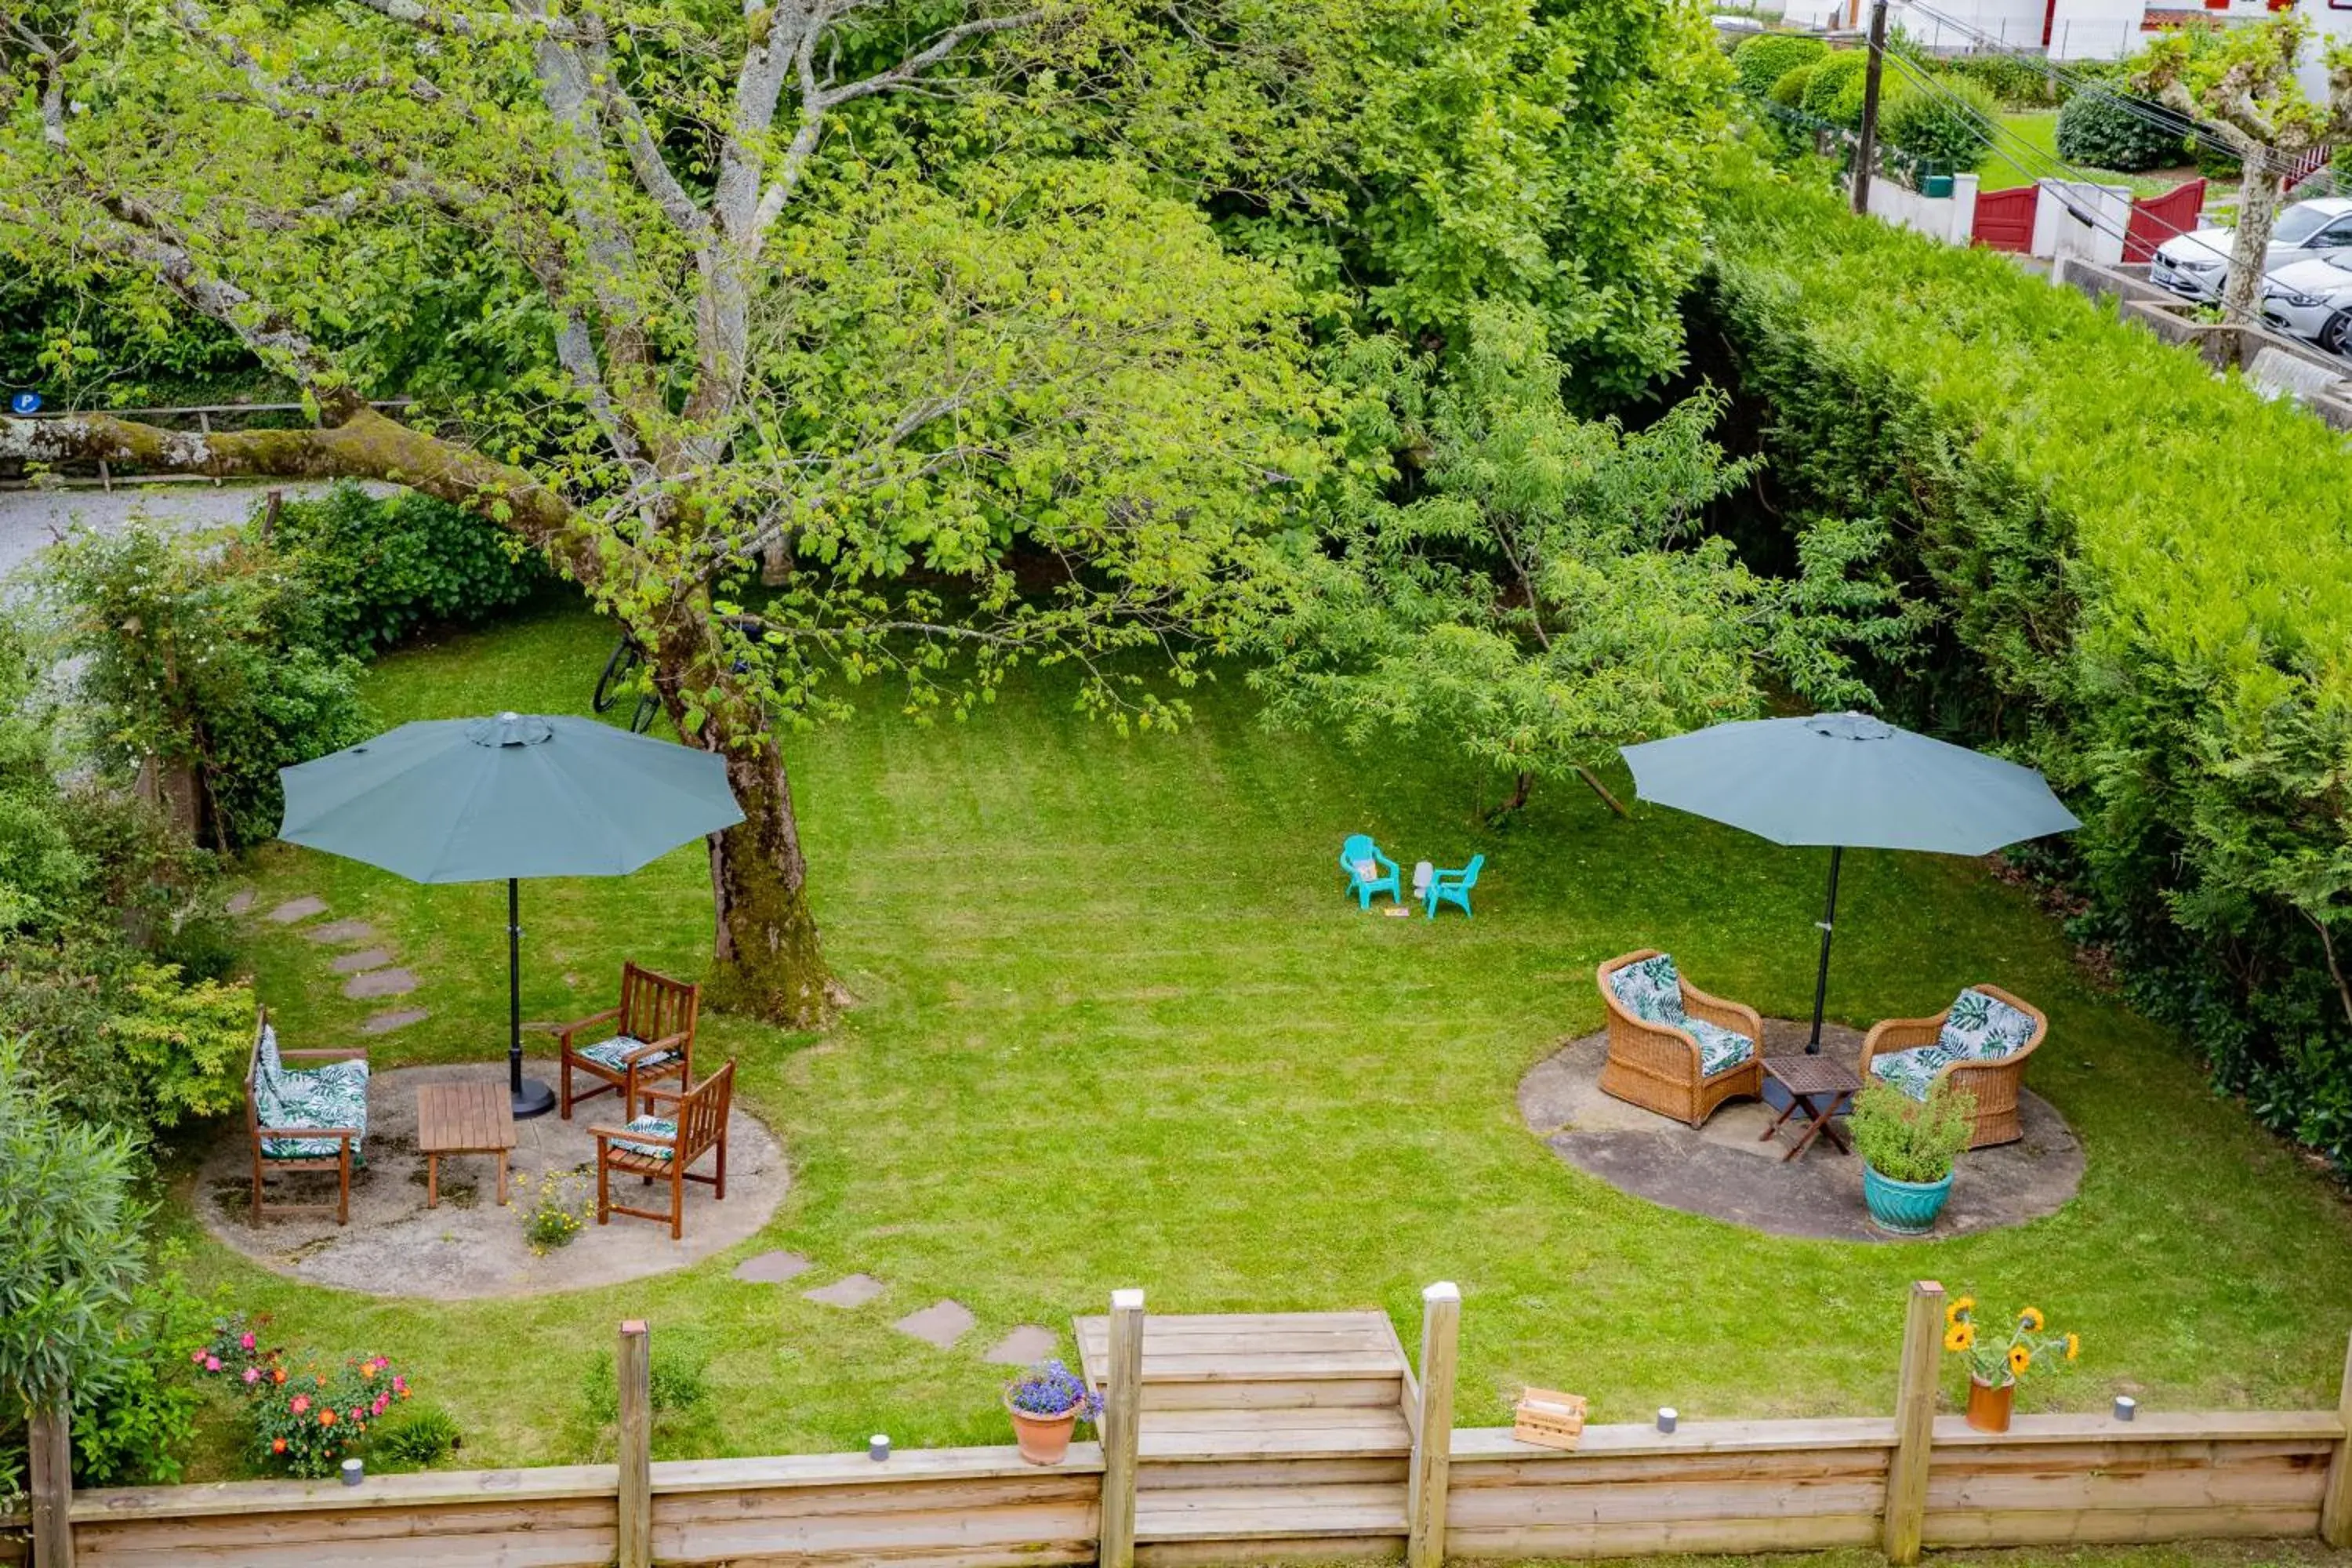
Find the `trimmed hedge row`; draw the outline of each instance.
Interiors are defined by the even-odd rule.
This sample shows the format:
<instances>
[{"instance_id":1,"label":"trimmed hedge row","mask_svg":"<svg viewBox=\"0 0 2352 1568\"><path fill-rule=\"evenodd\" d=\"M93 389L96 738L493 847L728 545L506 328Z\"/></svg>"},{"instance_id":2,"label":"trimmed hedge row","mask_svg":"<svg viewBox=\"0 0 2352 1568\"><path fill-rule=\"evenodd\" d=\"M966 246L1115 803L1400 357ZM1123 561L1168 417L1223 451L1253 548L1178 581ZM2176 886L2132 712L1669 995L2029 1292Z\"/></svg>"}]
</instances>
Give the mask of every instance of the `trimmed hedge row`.
<instances>
[{"instance_id":1,"label":"trimmed hedge row","mask_svg":"<svg viewBox=\"0 0 2352 1568\"><path fill-rule=\"evenodd\" d=\"M1872 517L1889 531L1888 571L1942 613L1931 644L1880 688L1908 721L2018 753L2045 769L2086 823L2066 849L2066 872L2091 901L2077 935L2112 947L2137 1005L2184 1027L2265 1121L2352 1168L2352 461L2342 440L2308 415L2209 375L2197 359L1986 252L1958 249L1849 215L1831 195L1743 164L1716 192L1713 265L1693 301L1690 337L1698 369L1731 384L1780 491L1778 518L1745 520L1761 552L1787 555L1812 516Z\"/></svg>"}]
</instances>

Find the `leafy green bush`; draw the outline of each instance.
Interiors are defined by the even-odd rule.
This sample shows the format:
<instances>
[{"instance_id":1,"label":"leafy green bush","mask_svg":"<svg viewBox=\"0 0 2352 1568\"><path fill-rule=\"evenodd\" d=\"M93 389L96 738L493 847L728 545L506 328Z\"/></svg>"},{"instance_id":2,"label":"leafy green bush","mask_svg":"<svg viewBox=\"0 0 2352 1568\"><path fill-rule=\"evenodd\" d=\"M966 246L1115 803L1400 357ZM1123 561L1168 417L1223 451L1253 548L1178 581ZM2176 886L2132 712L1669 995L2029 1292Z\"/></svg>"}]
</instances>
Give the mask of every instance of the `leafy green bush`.
<instances>
[{"instance_id":1,"label":"leafy green bush","mask_svg":"<svg viewBox=\"0 0 2352 1568\"><path fill-rule=\"evenodd\" d=\"M1769 100L1789 109L1801 110L1807 91L1818 69L1814 65L1801 65L1787 72L1770 86L1766 94Z\"/></svg>"},{"instance_id":2,"label":"leafy green bush","mask_svg":"<svg viewBox=\"0 0 2352 1568\"><path fill-rule=\"evenodd\" d=\"M1735 423L1760 430L1772 494L1751 525L1802 536L1825 522L1871 521L1890 543L1884 564L1942 616L1933 642L1876 672L1879 691L1910 721L2041 764L2085 821L2059 854L2090 905L2075 933L2113 949L2134 1002L2191 1033L2228 1087L2268 1123L2352 1167L2352 997L2333 979L2352 933L2352 805L2338 785L2352 759L2352 465L2337 435L2292 404L2266 402L2076 295L2019 273L2002 259L1850 216L1830 195L1745 166L1727 172L1716 195L1717 266L1694 304L1695 370L1738 390Z\"/></svg>"},{"instance_id":3,"label":"leafy green bush","mask_svg":"<svg viewBox=\"0 0 2352 1568\"><path fill-rule=\"evenodd\" d=\"M1990 92L2000 105L2020 108L2045 108L2056 106L2062 99L2061 80L2047 68L2021 56L2003 52L1950 58L1941 62L1940 71L1948 79L1971 82Z\"/></svg>"},{"instance_id":4,"label":"leafy green bush","mask_svg":"<svg viewBox=\"0 0 2352 1568\"><path fill-rule=\"evenodd\" d=\"M1996 117L1999 109L1990 93L1974 83L1964 79L1943 82L1937 91L1911 82L1896 87L1881 108L1880 130L1888 144L1912 155L1964 170L1974 167L1984 144L1984 124Z\"/></svg>"},{"instance_id":5,"label":"leafy green bush","mask_svg":"<svg viewBox=\"0 0 2352 1568\"><path fill-rule=\"evenodd\" d=\"M283 805L277 770L356 742L368 732L356 696L357 662L332 646L320 620L318 595L268 551L171 534L141 521L115 537L79 530L47 553L45 582L65 627L64 649L83 658L76 690L93 752L123 776L154 759L169 795L186 797L198 837L231 847L274 835Z\"/></svg>"},{"instance_id":6,"label":"leafy green bush","mask_svg":"<svg viewBox=\"0 0 2352 1568\"><path fill-rule=\"evenodd\" d=\"M86 1378L74 1391L73 1463L76 1484L92 1486L162 1485L180 1480L186 1451L194 1439L202 1394L190 1357L206 1341L211 1314L207 1302L188 1286L175 1268L168 1268L133 1291L116 1334L120 1355L113 1365ZM178 1260L177 1247L165 1248L166 1264Z\"/></svg>"},{"instance_id":7,"label":"leafy green bush","mask_svg":"<svg viewBox=\"0 0 2352 1568\"><path fill-rule=\"evenodd\" d=\"M1799 35L1763 32L1743 40L1732 53L1732 67L1741 88L1749 94L1765 94L1790 70L1814 63L1828 53L1827 44L1819 38Z\"/></svg>"},{"instance_id":8,"label":"leafy green bush","mask_svg":"<svg viewBox=\"0 0 2352 1568\"><path fill-rule=\"evenodd\" d=\"M1816 64L1801 105L1804 112L1851 129L1859 128L1866 83L1867 58L1863 51L1850 50L1832 53Z\"/></svg>"},{"instance_id":9,"label":"leafy green bush","mask_svg":"<svg viewBox=\"0 0 2352 1568\"><path fill-rule=\"evenodd\" d=\"M212 981L187 983L174 966L157 964L123 944L82 935L53 942L17 942L0 951L0 1029L18 1039L26 1074L57 1093L76 1120L111 1123L142 1132L226 1113L241 1103L243 1064L256 1008L248 985Z\"/></svg>"},{"instance_id":10,"label":"leafy green bush","mask_svg":"<svg viewBox=\"0 0 2352 1568\"><path fill-rule=\"evenodd\" d=\"M1939 1083L1924 1102L1913 1100L1901 1089L1883 1081L1874 1081L1860 1091L1848 1124L1855 1152L1882 1175L1899 1182L1924 1184L1939 1182L1950 1173L1958 1156L1968 1149L1975 1130L1976 1102L1973 1095Z\"/></svg>"},{"instance_id":11,"label":"leafy green bush","mask_svg":"<svg viewBox=\"0 0 2352 1568\"><path fill-rule=\"evenodd\" d=\"M383 1468L426 1468L442 1460L463 1442L456 1420L441 1405L432 1403L410 1403L389 1414L371 1436L371 1453Z\"/></svg>"},{"instance_id":12,"label":"leafy green bush","mask_svg":"<svg viewBox=\"0 0 2352 1568\"><path fill-rule=\"evenodd\" d=\"M410 490L377 498L357 484L343 483L318 498L285 502L275 525L274 542L288 566L310 587L326 643L336 649L362 657L395 644L425 624L477 622L518 604L551 578L542 561L483 518Z\"/></svg>"},{"instance_id":13,"label":"leafy green bush","mask_svg":"<svg viewBox=\"0 0 2352 1568\"><path fill-rule=\"evenodd\" d=\"M2082 91L2072 96L2058 112L2055 144L2062 159L2094 169L2137 173L2176 165L2187 156L2183 137L2125 108L2126 100L2143 113L2163 113L2159 105L2106 91Z\"/></svg>"}]
</instances>

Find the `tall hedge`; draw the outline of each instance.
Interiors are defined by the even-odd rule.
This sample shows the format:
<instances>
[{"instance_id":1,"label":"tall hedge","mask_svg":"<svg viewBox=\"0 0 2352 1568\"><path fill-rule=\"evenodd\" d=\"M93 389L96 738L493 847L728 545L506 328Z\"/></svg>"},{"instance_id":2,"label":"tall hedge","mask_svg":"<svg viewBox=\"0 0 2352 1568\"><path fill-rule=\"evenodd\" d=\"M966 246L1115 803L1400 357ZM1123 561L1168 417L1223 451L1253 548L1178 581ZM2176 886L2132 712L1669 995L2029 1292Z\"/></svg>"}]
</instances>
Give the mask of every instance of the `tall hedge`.
<instances>
[{"instance_id":1,"label":"tall hedge","mask_svg":"<svg viewBox=\"0 0 2352 1568\"><path fill-rule=\"evenodd\" d=\"M1743 90L1761 96L1790 70L1814 63L1828 53L1826 43L1820 38L1801 35L1765 32L1745 38L1732 53L1732 66Z\"/></svg>"},{"instance_id":2,"label":"tall hedge","mask_svg":"<svg viewBox=\"0 0 2352 1568\"><path fill-rule=\"evenodd\" d=\"M2180 164L2189 155L2183 136L2164 117L2168 111L2148 100L2105 91L2079 91L2059 110L2055 128L2055 143L2059 155L2070 163L2091 168L2128 173L2139 173Z\"/></svg>"},{"instance_id":3,"label":"tall hedge","mask_svg":"<svg viewBox=\"0 0 2352 1568\"><path fill-rule=\"evenodd\" d=\"M2067 850L2089 907L2079 934L2114 948L2135 1001L2188 1031L2265 1121L2352 1167L2352 455L2310 415L2210 375L2195 358L1986 252L1957 248L1851 215L1831 195L1744 166L1717 195L1714 262L1694 302L1690 338L1701 369L1732 384L1781 495L1749 524L1801 533L1812 517L1870 517L1887 527L1890 571L1941 613L1932 646L1884 689L1906 717L1964 741L1999 745L2046 769L2086 824Z\"/></svg>"}]
</instances>

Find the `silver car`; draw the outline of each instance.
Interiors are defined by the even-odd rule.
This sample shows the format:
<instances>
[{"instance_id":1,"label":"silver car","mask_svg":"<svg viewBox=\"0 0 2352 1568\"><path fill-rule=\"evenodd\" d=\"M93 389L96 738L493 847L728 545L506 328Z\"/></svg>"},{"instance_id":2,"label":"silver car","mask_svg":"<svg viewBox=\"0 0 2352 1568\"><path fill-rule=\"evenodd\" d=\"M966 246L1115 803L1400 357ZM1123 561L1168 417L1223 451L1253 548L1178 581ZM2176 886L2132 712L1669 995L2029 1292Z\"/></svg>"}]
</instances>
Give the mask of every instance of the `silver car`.
<instances>
[{"instance_id":1,"label":"silver car","mask_svg":"<svg viewBox=\"0 0 2352 1568\"><path fill-rule=\"evenodd\" d=\"M2264 277L2260 308L2266 321L2289 334L2315 343L2331 353L2344 353L2352 347L2352 247L2311 256L2278 267Z\"/></svg>"},{"instance_id":2,"label":"silver car","mask_svg":"<svg viewBox=\"0 0 2352 1568\"><path fill-rule=\"evenodd\" d=\"M2234 229L2215 226L2174 237L2158 247L2150 265L2149 281L2191 299L2209 301L2221 299L2234 240ZM2265 273L2320 251L2352 247L2352 197L2320 197L2291 205L2277 214L2266 256Z\"/></svg>"}]
</instances>

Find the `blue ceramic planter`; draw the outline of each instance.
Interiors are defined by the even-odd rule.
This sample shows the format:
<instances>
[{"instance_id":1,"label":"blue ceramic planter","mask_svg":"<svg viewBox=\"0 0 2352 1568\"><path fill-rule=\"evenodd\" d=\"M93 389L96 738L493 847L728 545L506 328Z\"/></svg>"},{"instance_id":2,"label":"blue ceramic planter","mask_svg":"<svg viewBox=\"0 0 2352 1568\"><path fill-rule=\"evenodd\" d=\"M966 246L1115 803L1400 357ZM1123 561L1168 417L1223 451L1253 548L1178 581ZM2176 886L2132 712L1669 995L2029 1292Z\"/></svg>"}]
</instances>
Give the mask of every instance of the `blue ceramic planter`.
<instances>
[{"instance_id":1,"label":"blue ceramic planter","mask_svg":"<svg viewBox=\"0 0 2352 1568\"><path fill-rule=\"evenodd\" d=\"M1900 1235L1923 1235L1928 1233L1948 1200L1957 1172L1953 1171L1937 1183L1924 1184L1903 1182L1882 1175L1865 1162L1864 1165L1864 1193L1872 1218L1882 1228Z\"/></svg>"}]
</instances>

